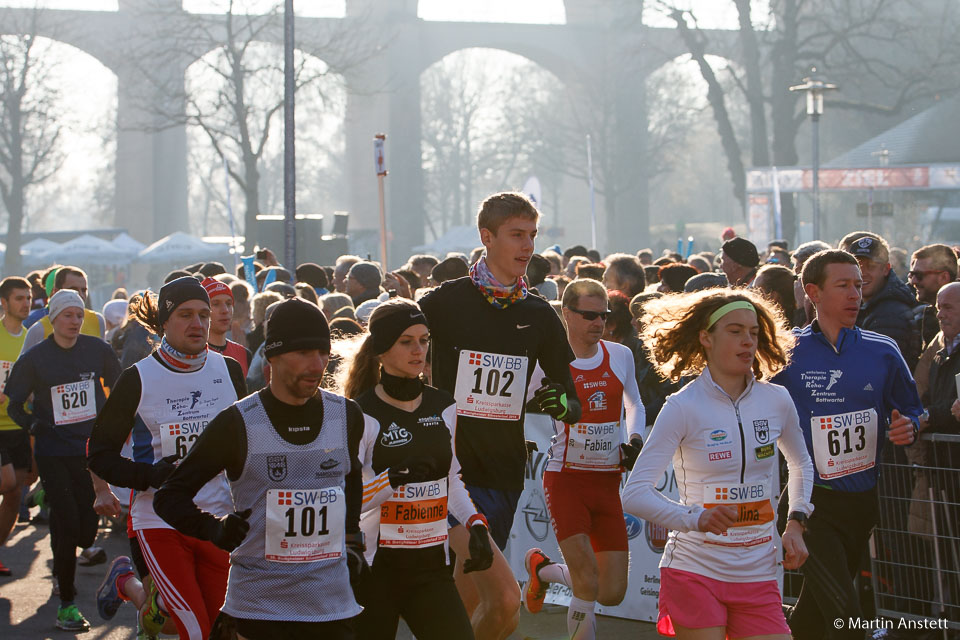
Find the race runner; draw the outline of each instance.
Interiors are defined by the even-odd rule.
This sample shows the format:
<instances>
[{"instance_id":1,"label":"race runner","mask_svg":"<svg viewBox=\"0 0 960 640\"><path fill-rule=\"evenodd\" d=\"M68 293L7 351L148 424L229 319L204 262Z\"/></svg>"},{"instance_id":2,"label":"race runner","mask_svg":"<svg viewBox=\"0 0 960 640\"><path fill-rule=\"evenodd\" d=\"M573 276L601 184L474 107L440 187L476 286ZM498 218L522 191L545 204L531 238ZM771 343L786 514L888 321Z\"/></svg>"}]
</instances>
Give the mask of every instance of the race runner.
<instances>
[{"instance_id":1,"label":"race runner","mask_svg":"<svg viewBox=\"0 0 960 640\"><path fill-rule=\"evenodd\" d=\"M164 607L174 618L181 638L206 639L224 599L229 567L228 555L209 542L193 539L174 530L155 513L153 505L155 491L190 450L213 417L245 394L245 382L238 363L206 348L210 311L208 293L194 277L181 277L163 285L158 296L144 295L134 318L162 339L157 351L124 371L96 422L88 447L88 458L92 469L114 485L135 490L130 512L137 541L131 540L133 558L141 551L151 577L162 595ZM197 499L209 511L223 517L233 509L226 477L211 478ZM101 593L100 612L109 618L115 613L126 581L134 577L133 571L118 573L115 560L113 585L109 579ZM133 431L133 461L122 456L121 449Z\"/></svg>"},{"instance_id":2,"label":"race runner","mask_svg":"<svg viewBox=\"0 0 960 640\"><path fill-rule=\"evenodd\" d=\"M783 388L763 380L787 365L793 340L778 309L748 289L711 289L678 297L670 295L646 304L644 339L663 376L674 380L694 374L696 378L666 400L622 493L625 511L671 529L661 560L658 632L684 639L764 638L790 640L776 576L780 554L775 527L774 501L778 482L778 444L788 464L788 492L792 514L811 514L812 469L791 397ZM783 568L796 569L807 557L801 522L791 518L782 539ZM672 459L680 502L667 499L654 488Z\"/></svg>"},{"instance_id":3,"label":"race runner","mask_svg":"<svg viewBox=\"0 0 960 640\"><path fill-rule=\"evenodd\" d=\"M251 640L354 639L349 619L361 612L351 587L369 574L359 522L363 491L361 466L356 454L363 431L363 413L354 401L317 389L330 354L330 329L319 307L296 297L280 304L266 323L265 352L272 370L269 387L240 400L213 419L185 459L157 493L154 502L157 513L184 534L212 542L231 553L229 579L222 612L213 634L235 628L238 638ZM236 511L220 518L201 509L193 500L205 484L226 471Z\"/></svg>"},{"instance_id":4,"label":"race runner","mask_svg":"<svg viewBox=\"0 0 960 640\"><path fill-rule=\"evenodd\" d=\"M816 320L799 333L793 362L774 380L788 389L799 413L806 446L816 465L812 501L816 509L806 525L805 539L811 556L803 568L804 584L789 621L795 639L862 637L862 630L835 627L832 621L861 618L859 596L853 584L879 513L877 489L878 465L885 439L897 445L914 444L919 424L926 420L913 378L895 342L890 338L855 326L860 307L862 281L857 259L845 251L830 250L816 253L805 262L802 273L803 288L816 309Z\"/></svg>"},{"instance_id":5,"label":"race runner","mask_svg":"<svg viewBox=\"0 0 960 640\"><path fill-rule=\"evenodd\" d=\"M418 640L472 640L475 636L448 566L447 517L448 507L470 530L470 556L465 565L465 572L488 570L495 558L484 517L478 513L463 485L453 447L456 424L455 402L449 394L421 382L430 338L425 317L415 302L397 298L379 305L370 316L369 331L352 360L344 387L347 397L355 397L365 415L365 432L359 448L364 471L364 501L361 525L370 544L366 556L372 564L372 575L357 626L357 636L366 640L393 640L401 616Z\"/></svg>"},{"instance_id":6,"label":"race runner","mask_svg":"<svg viewBox=\"0 0 960 640\"><path fill-rule=\"evenodd\" d=\"M87 470L85 450L98 410L105 402L104 386L112 386L120 372L120 364L112 349L102 339L80 334L84 316L84 302L75 291L63 289L52 296L48 305L53 334L25 353L14 364L4 392L9 396L8 413L20 427L35 435L35 458L50 509L50 524L54 558L54 572L59 586L60 605L57 615L57 626L63 630L82 631L89 629L89 625L74 603L77 548L91 547L97 534L99 517L94 508L95 502L105 504L105 512L119 513L119 503L106 484ZM23 405L33 394L33 413L27 413Z\"/></svg>"},{"instance_id":7,"label":"race runner","mask_svg":"<svg viewBox=\"0 0 960 640\"><path fill-rule=\"evenodd\" d=\"M540 214L527 197L519 193L498 193L487 198L480 206L477 222L485 253L471 268L468 276L449 281L422 298L420 304L430 326L432 342L432 382L455 397L457 408L456 452L462 467L462 478L475 505L488 519L491 536L501 551L506 544L523 484L527 452L523 429L527 389L535 364L539 364L547 376L534 398L541 411L569 424L579 420L581 409L568 365L575 359L558 316L544 299L528 294L523 276L533 251ZM469 556L469 533L456 521L451 521L450 543L457 556L455 578L478 640L500 640L513 632L519 621L520 594L516 580L504 558L497 554L491 570L463 576L463 560Z\"/></svg>"},{"instance_id":8,"label":"race runner","mask_svg":"<svg viewBox=\"0 0 960 640\"><path fill-rule=\"evenodd\" d=\"M53 295L61 290L71 290L77 292L86 306L89 291L87 275L83 270L76 267L64 266L56 268L52 290ZM23 345L24 352L51 335L53 331L48 305L45 309L34 311L38 315L34 323L30 324ZM101 314L84 307L80 334L90 336L104 338L106 326L105 321Z\"/></svg>"},{"instance_id":9,"label":"race runner","mask_svg":"<svg viewBox=\"0 0 960 640\"><path fill-rule=\"evenodd\" d=\"M230 287L225 283L212 278L206 278L200 283L207 292L210 300L210 327L207 346L224 356L232 358L240 364L244 376L246 376L252 359L252 354L247 348L236 342L226 338L226 334L230 331L233 323L234 309L234 297Z\"/></svg>"},{"instance_id":10,"label":"race runner","mask_svg":"<svg viewBox=\"0 0 960 640\"><path fill-rule=\"evenodd\" d=\"M627 588L628 572L628 539L620 497L620 483L622 468L631 469L642 447L645 413L635 376L634 354L624 345L602 340L608 309L607 291L599 281L578 278L566 287L562 300L563 315L570 344L578 359L569 365L583 410L580 421L573 426L555 420L549 459L543 477L544 492L555 534L566 564L553 563L539 548L530 549L525 556L525 566L529 577L524 593L524 605L532 613L539 613L549 582L559 582L572 589L573 594L566 618L570 640L591 640L596 637L595 604L614 606L622 601Z\"/></svg>"},{"instance_id":11,"label":"race runner","mask_svg":"<svg viewBox=\"0 0 960 640\"><path fill-rule=\"evenodd\" d=\"M0 549L4 545L17 521L24 487L32 485L37 479L29 433L17 424L8 414L7 400L4 390L14 363L20 355L26 332L22 324L30 311L32 296L31 284L26 280L18 277L9 277L0 282L0 303L3 309L3 317L0 323ZM11 570L0 561L0 576L11 576Z\"/></svg>"}]
</instances>

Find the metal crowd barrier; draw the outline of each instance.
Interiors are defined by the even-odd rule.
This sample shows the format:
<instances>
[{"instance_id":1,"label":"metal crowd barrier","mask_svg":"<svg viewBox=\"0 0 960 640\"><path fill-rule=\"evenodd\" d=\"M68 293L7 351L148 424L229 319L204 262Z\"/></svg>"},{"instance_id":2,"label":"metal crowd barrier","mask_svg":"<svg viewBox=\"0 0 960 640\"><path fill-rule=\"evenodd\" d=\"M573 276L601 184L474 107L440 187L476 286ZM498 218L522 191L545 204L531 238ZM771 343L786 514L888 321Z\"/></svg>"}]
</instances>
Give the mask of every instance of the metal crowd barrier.
<instances>
[{"instance_id":1,"label":"metal crowd barrier","mask_svg":"<svg viewBox=\"0 0 960 640\"><path fill-rule=\"evenodd\" d=\"M864 557L858 583L864 619L946 620L947 628L960 630L960 434L922 434L919 442L911 447L885 447L878 489L880 507L879 522L870 541L869 558ZM794 605L801 588L802 574L788 570L784 575L783 602Z\"/></svg>"},{"instance_id":2,"label":"metal crowd barrier","mask_svg":"<svg viewBox=\"0 0 960 640\"><path fill-rule=\"evenodd\" d=\"M877 615L888 617L947 619L949 628L960 629L960 434L924 434L913 447L886 447L879 484L880 520L871 541L871 581Z\"/></svg>"}]
</instances>

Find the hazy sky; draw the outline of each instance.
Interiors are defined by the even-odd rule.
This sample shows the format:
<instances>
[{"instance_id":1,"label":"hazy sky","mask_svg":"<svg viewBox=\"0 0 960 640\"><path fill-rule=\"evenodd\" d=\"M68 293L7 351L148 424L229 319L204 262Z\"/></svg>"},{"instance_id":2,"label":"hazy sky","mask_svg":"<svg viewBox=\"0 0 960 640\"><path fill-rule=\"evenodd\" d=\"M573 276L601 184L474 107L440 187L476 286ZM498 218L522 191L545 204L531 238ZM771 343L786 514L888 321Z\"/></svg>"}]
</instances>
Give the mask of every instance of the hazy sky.
<instances>
[{"instance_id":1,"label":"hazy sky","mask_svg":"<svg viewBox=\"0 0 960 640\"><path fill-rule=\"evenodd\" d=\"M90 132L87 124L97 124L112 116L116 107L116 79L112 73L89 56L75 55L76 51L59 43L49 43L51 54L65 57L69 61L60 67L58 84L66 104L70 104L70 116L63 134L64 149L68 150L65 165L57 180L65 182L61 188L67 195L54 197L64 208L80 208L86 194L90 194L96 185L97 177L105 169L102 138ZM425 20L508 22L562 24L566 21L563 0L419 0L419 17ZM715 0L676 0L695 9L702 28L736 28L736 17L732 2ZM73 9L115 11L118 6L117 0L0 0L0 7L28 7L39 6L51 9ZM299 15L341 17L344 13L345 0L295 0L295 7ZM183 0L185 9L196 12L222 12L227 5L226 0ZM277 0L235 0L235 5L251 11L261 10L274 6ZM651 13L645 17L645 22L653 26L672 26L660 16ZM83 227L83 214L73 220ZM755 6L765 6L767 0L757 0Z\"/></svg>"},{"instance_id":2,"label":"hazy sky","mask_svg":"<svg viewBox=\"0 0 960 640\"><path fill-rule=\"evenodd\" d=\"M564 0L419 0L419 16L426 20L475 21L561 24L565 22ZM722 3L715 0L681 0L676 4L695 8L702 27L734 28L736 24L735 13L732 9L732 3ZM117 10L117 0L0 0L0 6L30 7L36 5L57 9ZM295 0L295 8L298 14L306 16L329 16L338 17L344 14L344 0ZM221 12L226 5L226 0L183 0L185 10L199 12ZM276 0L235 0L235 5L254 10L272 7ZM651 12L646 18L648 25L667 26L662 18ZM758 7L767 3L762 1L755 3Z\"/></svg>"}]
</instances>

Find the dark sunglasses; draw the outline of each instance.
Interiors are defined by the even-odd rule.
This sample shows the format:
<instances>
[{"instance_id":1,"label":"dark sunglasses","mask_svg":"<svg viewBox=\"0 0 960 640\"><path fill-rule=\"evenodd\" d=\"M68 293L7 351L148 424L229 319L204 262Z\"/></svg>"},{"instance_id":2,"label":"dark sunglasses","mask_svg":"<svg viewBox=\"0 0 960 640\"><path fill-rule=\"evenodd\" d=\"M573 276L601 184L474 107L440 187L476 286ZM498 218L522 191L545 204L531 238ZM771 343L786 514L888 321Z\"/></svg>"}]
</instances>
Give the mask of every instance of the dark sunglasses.
<instances>
[{"instance_id":1,"label":"dark sunglasses","mask_svg":"<svg viewBox=\"0 0 960 640\"><path fill-rule=\"evenodd\" d=\"M918 280L922 279L928 275L932 274L943 273L947 272L944 270L936 270L916 271L912 270L908 271L907 278L909 279L913 278Z\"/></svg>"},{"instance_id":2,"label":"dark sunglasses","mask_svg":"<svg viewBox=\"0 0 960 640\"><path fill-rule=\"evenodd\" d=\"M602 312L581 310L571 307L565 307L569 310L582 316L586 321L592 321L598 318L602 319L605 321L608 315L612 311L608 310Z\"/></svg>"}]
</instances>

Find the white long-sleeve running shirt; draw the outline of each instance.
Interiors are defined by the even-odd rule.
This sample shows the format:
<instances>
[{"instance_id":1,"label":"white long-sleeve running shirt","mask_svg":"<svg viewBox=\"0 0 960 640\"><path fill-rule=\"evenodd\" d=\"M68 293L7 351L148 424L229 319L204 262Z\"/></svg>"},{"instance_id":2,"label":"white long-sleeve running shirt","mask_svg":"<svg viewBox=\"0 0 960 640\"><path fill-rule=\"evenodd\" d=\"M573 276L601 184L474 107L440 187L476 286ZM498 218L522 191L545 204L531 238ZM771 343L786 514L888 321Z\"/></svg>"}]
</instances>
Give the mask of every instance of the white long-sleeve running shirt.
<instances>
[{"instance_id":1,"label":"white long-sleeve running shirt","mask_svg":"<svg viewBox=\"0 0 960 640\"><path fill-rule=\"evenodd\" d=\"M776 489L778 485L778 445L788 464L789 510L812 514L813 467L803 440L794 403L784 387L751 378L744 393L735 401L712 380L707 369L696 379L668 398L621 494L624 511L671 529L659 566L683 570L728 582L753 582L775 579L781 557L776 529ZM697 530L700 515L706 508L725 504L738 508L738 520L723 536ZM655 487L672 459L680 498L678 503L659 493Z\"/></svg>"}]
</instances>

